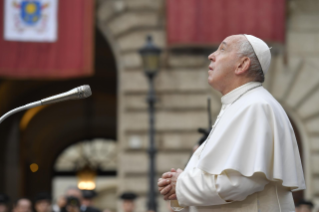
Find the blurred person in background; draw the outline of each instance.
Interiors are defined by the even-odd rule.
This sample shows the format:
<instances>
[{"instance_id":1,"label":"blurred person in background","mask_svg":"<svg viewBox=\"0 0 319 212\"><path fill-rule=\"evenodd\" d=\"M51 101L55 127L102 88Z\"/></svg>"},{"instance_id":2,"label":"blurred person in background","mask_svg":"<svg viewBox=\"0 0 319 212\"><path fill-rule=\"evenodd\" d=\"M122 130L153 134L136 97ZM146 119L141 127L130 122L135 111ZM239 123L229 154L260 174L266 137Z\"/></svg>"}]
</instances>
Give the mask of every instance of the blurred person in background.
<instances>
[{"instance_id":1,"label":"blurred person in background","mask_svg":"<svg viewBox=\"0 0 319 212\"><path fill-rule=\"evenodd\" d=\"M78 212L82 211L80 209L80 202L78 198L73 196L68 196L66 200L66 204L65 209L66 212Z\"/></svg>"},{"instance_id":2,"label":"blurred person in background","mask_svg":"<svg viewBox=\"0 0 319 212\"><path fill-rule=\"evenodd\" d=\"M97 193L93 190L82 190L82 195L83 197L81 203L81 208L83 211L96 212L100 212L100 210L94 207L93 204L93 198L97 196Z\"/></svg>"},{"instance_id":3,"label":"blurred person in background","mask_svg":"<svg viewBox=\"0 0 319 212\"><path fill-rule=\"evenodd\" d=\"M7 212L9 211L9 207L8 205L10 201L10 199L6 194L2 193L0 193L0 212Z\"/></svg>"},{"instance_id":4,"label":"blurred person in background","mask_svg":"<svg viewBox=\"0 0 319 212\"><path fill-rule=\"evenodd\" d=\"M52 211L51 202L51 195L45 192L41 193L38 193L35 198L34 207L36 211L37 212L50 212Z\"/></svg>"},{"instance_id":5,"label":"blurred person in background","mask_svg":"<svg viewBox=\"0 0 319 212\"><path fill-rule=\"evenodd\" d=\"M122 198L122 208L124 212L134 212L135 210L135 200L137 197L138 196L134 193L130 192L124 192L120 197L121 200Z\"/></svg>"},{"instance_id":6,"label":"blurred person in background","mask_svg":"<svg viewBox=\"0 0 319 212\"><path fill-rule=\"evenodd\" d=\"M80 203L82 199L82 194L80 190L76 187L70 187L66 190L65 194L64 199L65 197L65 202L64 206L60 208L61 210L59 211L64 212L80 212Z\"/></svg>"},{"instance_id":7,"label":"blurred person in background","mask_svg":"<svg viewBox=\"0 0 319 212\"><path fill-rule=\"evenodd\" d=\"M52 210L55 212L61 212L62 208L65 207L66 203L66 199L65 196L61 196L57 198L56 202L57 203L52 206Z\"/></svg>"},{"instance_id":8,"label":"blurred person in background","mask_svg":"<svg viewBox=\"0 0 319 212\"><path fill-rule=\"evenodd\" d=\"M17 200L14 205L13 212L32 212L32 204L30 200L26 198L21 198Z\"/></svg>"},{"instance_id":9,"label":"blurred person in background","mask_svg":"<svg viewBox=\"0 0 319 212\"><path fill-rule=\"evenodd\" d=\"M93 204L93 198L98 194L93 190L82 190L82 194L83 198L82 201L82 205L87 206L85 207L91 206L92 208Z\"/></svg>"},{"instance_id":10,"label":"blurred person in background","mask_svg":"<svg viewBox=\"0 0 319 212\"><path fill-rule=\"evenodd\" d=\"M314 206L312 202L310 201L300 200L302 201L299 201L296 205L295 212L311 212Z\"/></svg>"},{"instance_id":11,"label":"blurred person in background","mask_svg":"<svg viewBox=\"0 0 319 212\"><path fill-rule=\"evenodd\" d=\"M80 211L83 212L100 212L100 210L96 208L94 208L91 206L87 206L83 204L83 198L84 200L83 196L82 191L76 187L69 187L66 192L66 198L71 197L75 197L79 200L80 204ZM88 203L85 201L84 201L84 202Z\"/></svg>"},{"instance_id":12,"label":"blurred person in background","mask_svg":"<svg viewBox=\"0 0 319 212\"><path fill-rule=\"evenodd\" d=\"M83 197L82 194L81 190L76 187L71 187L73 186L69 187L66 191L65 196L67 198L73 196L71 197L75 197L79 199L79 201L81 201Z\"/></svg>"}]
</instances>

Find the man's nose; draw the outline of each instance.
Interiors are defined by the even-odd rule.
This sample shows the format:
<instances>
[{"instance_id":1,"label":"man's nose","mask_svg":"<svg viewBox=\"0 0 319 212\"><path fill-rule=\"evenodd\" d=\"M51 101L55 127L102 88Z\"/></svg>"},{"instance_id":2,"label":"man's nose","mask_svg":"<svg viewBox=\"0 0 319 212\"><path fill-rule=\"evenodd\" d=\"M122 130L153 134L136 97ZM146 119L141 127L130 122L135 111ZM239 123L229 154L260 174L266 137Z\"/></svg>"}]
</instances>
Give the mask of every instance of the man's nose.
<instances>
[{"instance_id":1,"label":"man's nose","mask_svg":"<svg viewBox=\"0 0 319 212\"><path fill-rule=\"evenodd\" d=\"M209 60L214 62L216 58L215 53L214 51L213 53L211 53L208 57Z\"/></svg>"}]
</instances>

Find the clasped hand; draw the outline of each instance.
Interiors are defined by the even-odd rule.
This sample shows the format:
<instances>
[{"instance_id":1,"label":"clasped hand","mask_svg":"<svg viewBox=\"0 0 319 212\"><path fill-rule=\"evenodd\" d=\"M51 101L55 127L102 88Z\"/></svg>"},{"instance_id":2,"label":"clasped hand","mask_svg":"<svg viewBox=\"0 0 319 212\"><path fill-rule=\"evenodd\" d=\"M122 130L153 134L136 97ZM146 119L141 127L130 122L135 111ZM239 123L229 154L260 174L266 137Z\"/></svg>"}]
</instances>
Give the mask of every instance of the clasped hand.
<instances>
[{"instance_id":1,"label":"clasped hand","mask_svg":"<svg viewBox=\"0 0 319 212\"><path fill-rule=\"evenodd\" d=\"M164 200L177 200L175 191L176 193L175 187L176 189L176 184L178 177L183 171L184 170L179 169L175 170L173 167L170 172L167 172L163 174L161 178L158 179L158 189L161 195L162 194L164 196Z\"/></svg>"}]
</instances>

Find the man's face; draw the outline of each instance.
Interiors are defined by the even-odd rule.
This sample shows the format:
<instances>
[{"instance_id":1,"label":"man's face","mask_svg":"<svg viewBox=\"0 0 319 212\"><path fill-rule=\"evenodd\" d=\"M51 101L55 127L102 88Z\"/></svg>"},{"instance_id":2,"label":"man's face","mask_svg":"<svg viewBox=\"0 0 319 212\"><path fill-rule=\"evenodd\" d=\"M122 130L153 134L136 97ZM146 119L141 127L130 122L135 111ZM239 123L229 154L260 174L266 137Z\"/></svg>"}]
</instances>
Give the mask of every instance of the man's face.
<instances>
[{"instance_id":1,"label":"man's face","mask_svg":"<svg viewBox=\"0 0 319 212\"><path fill-rule=\"evenodd\" d=\"M35 208L37 212L49 212L50 210L50 205L51 205L49 201L47 200L40 200L35 203Z\"/></svg>"},{"instance_id":2,"label":"man's face","mask_svg":"<svg viewBox=\"0 0 319 212\"><path fill-rule=\"evenodd\" d=\"M15 210L15 212L31 212L31 202L27 199L20 199L17 204Z\"/></svg>"},{"instance_id":3,"label":"man's face","mask_svg":"<svg viewBox=\"0 0 319 212\"><path fill-rule=\"evenodd\" d=\"M124 200L123 203L123 211L126 212L133 212L135 207L134 202L131 200Z\"/></svg>"},{"instance_id":4,"label":"man's face","mask_svg":"<svg viewBox=\"0 0 319 212\"><path fill-rule=\"evenodd\" d=\"M220 45L216 51L208 56L208 58L211 62L209 66L208 77L208 83L214 88L219 91L222 91L233 80L235 76L234 72L238 64L239 59L238 54L238 43L242 39L246 38L242 35L235 35L226 38Z\"/></svg>"}]
</instances>

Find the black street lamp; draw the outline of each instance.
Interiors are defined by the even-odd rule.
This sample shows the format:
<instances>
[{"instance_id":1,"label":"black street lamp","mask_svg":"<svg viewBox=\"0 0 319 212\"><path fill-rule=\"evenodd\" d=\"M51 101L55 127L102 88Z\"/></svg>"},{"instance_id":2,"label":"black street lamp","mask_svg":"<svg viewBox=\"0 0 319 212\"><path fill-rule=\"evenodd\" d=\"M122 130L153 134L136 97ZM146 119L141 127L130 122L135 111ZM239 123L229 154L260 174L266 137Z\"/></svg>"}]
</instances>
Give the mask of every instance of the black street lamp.
<instances>
[{"instance_id":1,"label":"black street lamp","mask_svg":"<svg viewBox=\"0 0 319 212\"><path fill-rule=\"evenodd\" d=\"M155 93L154 88L154 79L159 69L159 58L161 51L158 47L154 46L151 36L148 36L145 46L140 49L139 52L142 57L145 74L147 76L149 83L149 89L147 98L149 117L149 147L148 151L149 157L149 189L148 198L149 196L148 205L148 210L156 212L157 210L156 196L155 187L155 178L156 174L155 161L156 150L155 145L155 130L154 126L155 120L155 110L154 105L156 101Z\"/></svg>"}]
</instances>

